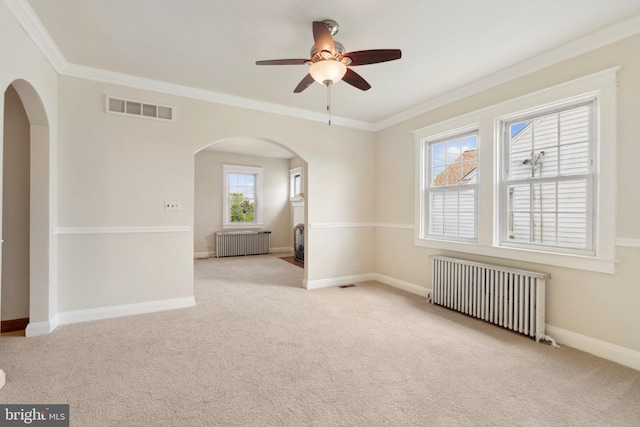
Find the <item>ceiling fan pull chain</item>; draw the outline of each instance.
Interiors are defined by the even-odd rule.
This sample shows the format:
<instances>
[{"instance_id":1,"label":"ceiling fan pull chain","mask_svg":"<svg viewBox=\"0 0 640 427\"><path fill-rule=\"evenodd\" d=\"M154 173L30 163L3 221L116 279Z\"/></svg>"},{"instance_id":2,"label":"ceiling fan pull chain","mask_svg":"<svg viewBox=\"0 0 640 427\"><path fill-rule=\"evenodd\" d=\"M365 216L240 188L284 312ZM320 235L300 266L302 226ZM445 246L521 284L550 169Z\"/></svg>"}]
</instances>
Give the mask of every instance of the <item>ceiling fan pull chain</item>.
<instances>
[{"instance_id":1,"label":"ceiling fan pull chain","mask_svg":"<svg viewBox=\"0 0 640 427\"><path fill-rule=\"evenodd\" d=\"M328 121L328 125L331 126L331 86L333 84L329 81L326 82L327 88L327 103Z\"/></svg>"}]
</instances>

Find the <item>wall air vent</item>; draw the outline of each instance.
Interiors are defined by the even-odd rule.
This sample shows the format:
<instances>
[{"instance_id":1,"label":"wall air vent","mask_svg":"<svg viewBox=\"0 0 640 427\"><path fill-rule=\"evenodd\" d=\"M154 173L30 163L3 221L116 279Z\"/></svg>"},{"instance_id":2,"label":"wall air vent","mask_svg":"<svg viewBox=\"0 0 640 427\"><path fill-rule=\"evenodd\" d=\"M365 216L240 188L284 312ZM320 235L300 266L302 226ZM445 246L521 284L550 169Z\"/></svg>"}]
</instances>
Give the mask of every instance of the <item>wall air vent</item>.
<instances>
[{"instance_id":1,"label":"wall air vent","mask_svg":"<svg viewBox=\"0 0 640 427\"><path fill-rule=\"evenodd\" d=\"M138 101L106 96L106 112L108 113L115 114L166 121L175 121L175 111L174 107Z\"/></svg>"}]
</instances>

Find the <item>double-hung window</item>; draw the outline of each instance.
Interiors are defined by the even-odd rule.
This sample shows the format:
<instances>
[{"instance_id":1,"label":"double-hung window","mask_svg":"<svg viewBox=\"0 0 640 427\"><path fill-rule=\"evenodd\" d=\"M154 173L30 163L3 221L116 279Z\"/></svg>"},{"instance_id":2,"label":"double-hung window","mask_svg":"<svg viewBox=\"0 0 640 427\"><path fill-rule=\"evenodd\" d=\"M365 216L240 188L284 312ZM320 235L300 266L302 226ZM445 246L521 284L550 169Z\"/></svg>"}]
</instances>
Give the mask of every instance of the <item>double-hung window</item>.
<instances>
[{"instance_id":1,"label":"double-hung window","mask_svg":"<svg viewBox=\"0 0 640 427\"><path fill-rule=\"evenodd\" d=\"M424 161L426 165L423 187L426 217L423 226L423 237L447 240L477 242L477 172L478 160L477 155L478 135L477 130L434 139L428 139L423 142Z\"/></svg>"},{"instance_id":2,"label":"double-hung window","mask_svg":"<svg viewBox=\"0 0 640 427\"><path fill-rule=\"evenodd\" d=\"M415 131L416 152L415 245L427 248L608 273L615 273L616 245L616 76L618 68L613 68L528 94L436 123Z\"/></svg>"},{"instance_id":3,"label":"double-hung window","mask_svg":"<svg viewBox=\"0 0 640 427\"><path fill-rule=\"evenodd\" d=\"M290 201L298 201L302 200L303 193L302 186L302 169L300 166L289 171L290 176L289 185L289 197Z\"/></svg>"},{"instance_id":4,"label":"double-hung window","mask_svg":"<svg viewBox=\"0 0 640 427\"><path fill-rule=\"evenodd\" d=\"M566 106L549 111L526 113L501 122L502 144L502 176L500 182L501 203L500 216L500 245L578 254L594 254L594 203L595 99Z\"/></svg>"},{"instance_id":5,"label":"double-hung window","mask_svg":"<svg viewBox=\"0 0 640 427\"><path fill-rule=\"evenodd\" d=\"M262 168L245 166L229 165L223 165L224 201L224 221L223 228L254 228L262 225Z\"/></svg>"}]
</instances>

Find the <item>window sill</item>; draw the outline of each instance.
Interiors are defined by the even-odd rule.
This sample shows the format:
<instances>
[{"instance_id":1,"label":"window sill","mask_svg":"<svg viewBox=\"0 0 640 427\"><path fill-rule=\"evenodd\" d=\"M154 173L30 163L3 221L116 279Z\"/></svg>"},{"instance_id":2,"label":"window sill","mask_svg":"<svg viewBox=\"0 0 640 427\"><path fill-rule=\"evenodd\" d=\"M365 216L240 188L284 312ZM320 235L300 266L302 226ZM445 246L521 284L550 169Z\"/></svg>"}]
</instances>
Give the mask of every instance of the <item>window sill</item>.
<instances>
[{"instance_id":1,"label":"window sill","mask_svg":"<svg viewBox=\"0 0 640 427\"><path fill-rule=\"evenodd\" d=\"M545 265L549 265L608 274L615 274L616 261L602 258L576 255L543 252L526 249L486 246L475 244L467 243L415 238L413 243L417 246L421 247L451 251L527 262Z\"/></svg>"},{"instance_id":2,"label":"window sill","mask_svg":"<svg viewBox=\"0 0 640 427\"><path fill-rule=\"evenodd\" d=\"M253 223L249 224L223 224L222 227L224 230L243 229L258 229L262 228L263 223Z\"/></svg>"}]
</instances>

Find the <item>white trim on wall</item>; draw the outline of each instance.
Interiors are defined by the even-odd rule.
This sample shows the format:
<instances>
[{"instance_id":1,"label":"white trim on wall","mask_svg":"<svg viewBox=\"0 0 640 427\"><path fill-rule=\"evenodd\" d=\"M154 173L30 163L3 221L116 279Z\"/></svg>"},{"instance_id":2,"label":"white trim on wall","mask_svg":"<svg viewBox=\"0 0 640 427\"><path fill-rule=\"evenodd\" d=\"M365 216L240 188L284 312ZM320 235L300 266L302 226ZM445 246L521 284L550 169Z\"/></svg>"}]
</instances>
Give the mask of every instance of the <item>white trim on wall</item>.
<instances>
[{"instance_id":1,"label":"white trim on wall","mask_svg":"<svg viewBox=\"0 0 640 427\"><path fill-rule=\"evenodd\" d=\"M323 279L309 280L304 279L303 283L303 287L307 289L316 289L354 284L360 282L370 281L375 280L375 274L361 274L357 275L343 276Z\"/></svg>"},{"instance_id":2,"label":"white trim on wall","mask_svg":"<svg viewBox=\"0 0 640 427\"><path fill-rule=\"evenodd\" d=\"M309 224L309 228L321 229L325 228L348 228L369 227L373 227L393 229L414 230L414 224L402 223L391 223L369 222L363 222L361 223L315 223ZM640 239L632 238L625 238L619 237L615 239L616 246L623 247L640 248ZM273 248L271 252L274 252Z\"/></svg>"},{"instance_id":3,"label":"white trim on wall","mask_svg":"<svg viewBox=\"0 0 640 427\"><path fill-rule=\"evenodd\" d=\"M546 333L547 333L555 338L559 344L566 345L573 348L635 369L640 371L640 352L632 349L613 344L551 325L545 324ZM417 295L426 297L431 292L430 288L382 275L378 274L374 274L372 279L388 285ZM333 279L325 279L328 284Z\"/></svg>"},{"instance_id":4,"label":"white trim on wall","mask_svg":"<svg viewBox=\"0 0 640 427\"><path fill-rule=\"evenodd\" d=\"M27 0L4 0L5 4L12 13L20 25L36 45L48 61L59 74L65 67L69 65L67 61L29 4Z\"/></svg>"},{"instance_id":5,"label":"white trim on wall","mask_svg":"<svg viewBox=\"0 0 640 427\"><path fill-rule=\"evenodd\" d=\"M202 259L213 258L217 255L215 251L206 251L204 252L194 252L194 259ZM270 250L270 254L285 253L293 253L293 247L271 247Z\"/></svg>"},{"instance_id":6,"label":"white trim on wall","mask_svg":"<svg viewBox=\"0 0 640 427\"><path fill-rule=\"evenodd\" d=\"M56 315L47 321L39 322L33 322L28 324L25 331L25 336L30 337L44 335L48 335L56 329L59 324L58 316Z\"/></svg>"},{"instance_id":7,"label":"white trim on wall","mask_svg":"<svg viewBox=\"0 0 640 427\"><path fill-rule=\"evenodd\" d=\"M24 334L28 337L50 334L54 330L60 325L99 320L143 314L176 309L192 307L196 305L195 296L171 299L138 303L89 309L71 311L59 313L48 321L41 322L29 323Z\"/></svg>"},{"instance_id":8,"label":"white trim on wall","mask_svg":"<svg viewBox=\"0 0 640 427\"><path fill-rule=\"evenodd\" d=\"M376 273L374 273L375 278L374 280L404 291L421 296L426 297L431 294L432 290L424 286L401 280L391 277Z\"/></svg>"},{"instance_id":9,"label":"white trim on wall","mask_svg":"<svg viewBox=\"0 0 640 427\"><path fill-rule=\"evenodd\" d=\"M373 131L378 131L432 111L436 109L516 79L562 62L640 33L640 15L638 15L590 34L586 36L560 46L528 59L515 65L481 79L438 96L427 102L414 108L398 114L376 123L373 127Z\"/></svg>"},{"instance_id":10,"label":"white trim on wall","mask_svg":"<svg viewBox=\"0 0 640 427\"><path fill-rule=\"evenodd\" d=\"M630 238L620 238L619 236L616 240L616 246L623 247L640 248L640 239Z\"/></svg>"},{"instance_id":11,"label":"white trim on wall","mask_svg":"<svg viewBox=\"0 0 640 427\"><path fill-rule=\"evenodd\" d=\"M354 222L352 223L310 223L309 228L321 229L322 228L351 228L368 227L372 227L376 226L376 223L364 222Z\"/></svg>"},{"instance_id":12,"label":"white trim on wall","mask_svg":"<svg viewBox=\"0 0 640 427\"><path fill-rule=\"evenodd\" d=\"M35 13L26 0L3 0L28 35L59 74L73 77L153 91L226 105L234 106L320 122L326 122L325 114L205 90L88 67L69 63L54 42ZM375 132L428 112L440 107L550 66L640 33L640 15L638 15L555 48L484 78L441 95L423 104L375 123L371 123L339 117L333 117L332 122L337 125Z\"/></svg>"},{"instance_id":13,"label":"white trim on wall","mask_svg":"<svg viewBox=\"0 0 640 427\"><path fill-rule=\"evenodd\" d=\"M547 324L545 326L547 333L555 338L557 342L599 357L630 367L640 371L640 352L624 347L613 344L584 335Z\"/></svg>"},{"instance_id":14,"label":"white trim on wall","mask_svg":"<svg viewBox=\"0 0 640 427\"><path fill-rule=\"evenodd\" d=\"M191 226L159 226L155 227L147 226L145 227L60 227L56 229L55 233L59 235L86 234L121 234L144 233L174 233L191 232Z\"/></svg>"},{"instance_id":15,"label":"white trim on wall","mask_svg":"<svg viewBox=\"0 0 640 427\"><path fill-rule=\"evenodd\" d=\"M191 307L195 306L195 297L188 297L171 299L130 304L71 311L59 313L58 316L59 324L63 325L89 321L100 320L163 311Z\"/></svg>"}]
</instances>

